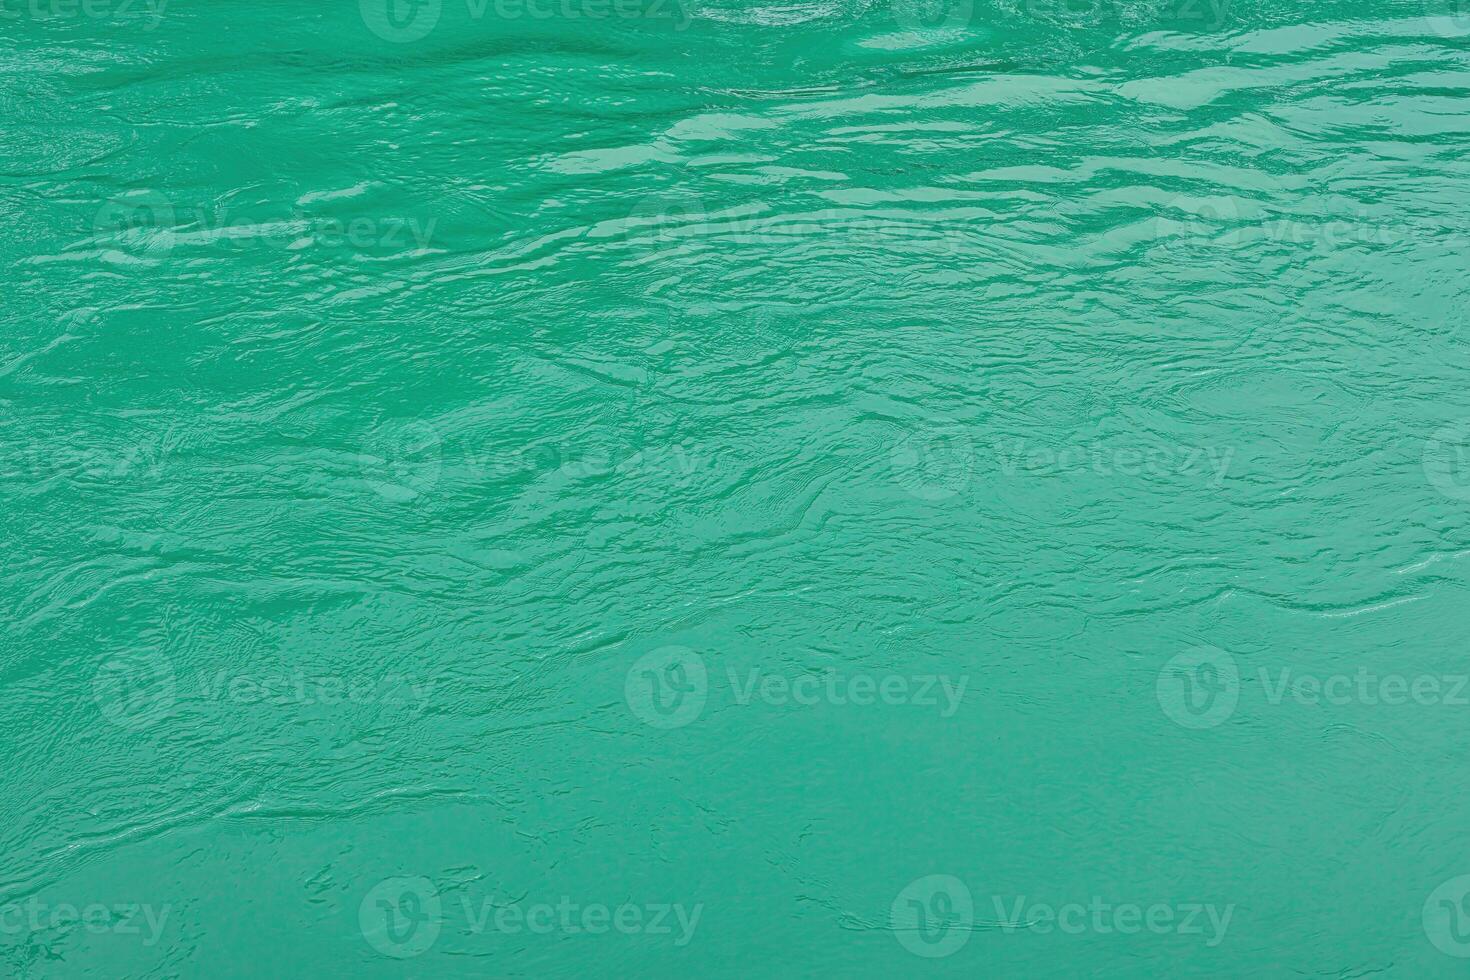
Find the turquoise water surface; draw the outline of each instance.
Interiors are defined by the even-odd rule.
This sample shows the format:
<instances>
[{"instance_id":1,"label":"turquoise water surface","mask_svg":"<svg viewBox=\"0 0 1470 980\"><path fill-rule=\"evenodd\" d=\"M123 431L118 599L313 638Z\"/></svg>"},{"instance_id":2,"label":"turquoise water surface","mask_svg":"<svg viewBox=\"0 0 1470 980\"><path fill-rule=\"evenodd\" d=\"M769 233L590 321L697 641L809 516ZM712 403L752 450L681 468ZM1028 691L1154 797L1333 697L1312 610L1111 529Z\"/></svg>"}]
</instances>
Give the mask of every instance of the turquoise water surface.
<instances>
[{"instance_id":1,"label":"turquoise water surface","mask_svg":"<svg viewBox=\"0 0 1470 980\"><path fill-rule=\"evenodd\" d=\"M1452 977L1470 970L1470 657L1470 346L1470 10L1448 2L1197 0L332 0L0 0L4 298L0 303L4 785L0 859L0 976L55 978L414 977Z\"/></svg>"}]
</instances>

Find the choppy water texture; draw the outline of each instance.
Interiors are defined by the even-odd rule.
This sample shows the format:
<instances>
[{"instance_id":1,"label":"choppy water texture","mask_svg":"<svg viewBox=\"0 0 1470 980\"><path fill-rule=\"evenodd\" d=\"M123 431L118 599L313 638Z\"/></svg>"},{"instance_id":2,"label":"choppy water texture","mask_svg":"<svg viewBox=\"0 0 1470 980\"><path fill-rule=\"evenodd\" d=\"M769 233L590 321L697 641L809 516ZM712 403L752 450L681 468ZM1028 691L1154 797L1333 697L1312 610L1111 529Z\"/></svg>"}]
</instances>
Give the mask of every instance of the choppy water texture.
<instances>
[{"instance_id":1,"label":"choppy water texture","mask_svg":"<svg viewBox=\"0 0 1470 980\"><path fill-rule=\"evenodd\" d=\"M792 0L424 0L420 5L172 0L0 0L4 298L0 308L4 785L0 859L0 974L21 977L1450 977L1470 966L1467 601L1470 414L1466 361L1470 17L1446 4L1229 0L969 0L891 5Z\"/></svg>"}]
</instances>

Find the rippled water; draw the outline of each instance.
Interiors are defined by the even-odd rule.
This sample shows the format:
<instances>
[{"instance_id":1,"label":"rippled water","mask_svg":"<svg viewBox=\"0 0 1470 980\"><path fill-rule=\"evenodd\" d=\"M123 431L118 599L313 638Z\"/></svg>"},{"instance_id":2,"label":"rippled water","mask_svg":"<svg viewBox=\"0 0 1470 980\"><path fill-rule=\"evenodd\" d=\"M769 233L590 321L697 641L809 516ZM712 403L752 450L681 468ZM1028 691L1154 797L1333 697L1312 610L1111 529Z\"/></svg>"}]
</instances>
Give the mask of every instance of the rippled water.
<instances>
[{"instance_id":1,"label":"rippled water","mask_svg":"<svg viewBox=\"0 0 1470 980\"><path fill-rule=\"evenodd\" d=\"M1470 945L1470 850L1464 840L1470 445L1466 360L1470 15L1448 4L1226 0L810 0L423 0L417 6L180 0L0 0L4 298L0 306L5 772L0 857L0 972L12 977L963 976L1054 977L1462 976Z\"/></svg>"}]
</instances>

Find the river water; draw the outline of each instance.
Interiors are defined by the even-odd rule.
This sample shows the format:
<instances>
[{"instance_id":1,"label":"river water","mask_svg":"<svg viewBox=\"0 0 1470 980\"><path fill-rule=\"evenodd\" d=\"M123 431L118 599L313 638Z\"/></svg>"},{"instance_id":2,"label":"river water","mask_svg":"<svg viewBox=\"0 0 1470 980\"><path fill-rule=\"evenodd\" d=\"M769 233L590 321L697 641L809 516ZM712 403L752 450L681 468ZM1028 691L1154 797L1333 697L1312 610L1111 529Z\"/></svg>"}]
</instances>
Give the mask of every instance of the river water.
<instances>
[{"instance_id":1,"label":"river water","mask_svg":"<svg viewBox=\"0 0 1470 980\"><path fill-rule=\"evenodd\" d=\"M1452 3L1217 0L796 0L332 0L0 0L0 262L0 509L6 824L0 836L0 972L19 977L1452 977L1470 956L1466 773L1470 446L1466 361L1470 16Z\"/></svg>"}]
</instances>

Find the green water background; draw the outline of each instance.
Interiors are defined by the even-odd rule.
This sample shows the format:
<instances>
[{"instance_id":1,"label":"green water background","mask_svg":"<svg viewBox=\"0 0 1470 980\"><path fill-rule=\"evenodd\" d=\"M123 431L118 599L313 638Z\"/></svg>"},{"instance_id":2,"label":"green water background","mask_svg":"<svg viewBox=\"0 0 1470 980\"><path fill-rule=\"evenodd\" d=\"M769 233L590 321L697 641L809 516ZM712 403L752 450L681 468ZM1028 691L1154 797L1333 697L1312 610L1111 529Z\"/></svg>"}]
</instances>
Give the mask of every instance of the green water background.
<instances>
[{"instance_id":1,"label":"green water background","mask_svg":"<svg viewBox=\"0 0 1470 980\"><path fill-rule=\"evenodd\" d=\"M1465 673L1470 421L1465 365L1470 19L1449 4L1103 0L955 3L433 3L411 10L364 3L1 1L0 523L5 621L0 970L22 977L917 976L1109 977L1461 976L1470 950L1470 804L1462 791L1470 710L1451 690ZM1226 931L999 928L1017 898L1026 905L1229 906ZM484 904L638 907L638 929L486 928ZM692 935L650 928L656 905L700 910ZM1391 705L1379 685L1388 674L1441 685ZM1282 672L1365 684L1280 694Z\"/></svg>"}]
</instances>

